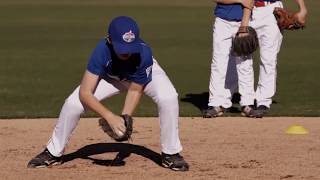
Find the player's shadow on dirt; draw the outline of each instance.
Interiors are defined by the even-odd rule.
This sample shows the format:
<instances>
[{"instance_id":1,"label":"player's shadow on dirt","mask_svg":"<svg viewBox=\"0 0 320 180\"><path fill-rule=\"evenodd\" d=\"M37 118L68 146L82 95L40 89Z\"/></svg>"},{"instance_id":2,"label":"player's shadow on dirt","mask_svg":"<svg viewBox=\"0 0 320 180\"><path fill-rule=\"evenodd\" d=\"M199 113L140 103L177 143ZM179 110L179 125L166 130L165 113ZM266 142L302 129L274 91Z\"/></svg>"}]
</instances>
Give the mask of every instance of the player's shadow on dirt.
<instances>
[{"instance_id":1,"label":"player's shadow on dirt","mask_svg":"<svg viewBox=\"0 0 320 180\"><path fill-rule=\"evenodd\" d=\"M65 163L69 161L71 161L78 158L91 160L93 164L101 165L106 166L122 166L126 165L124 159L128 157L133 153L149 159L160 166L161 166L161 155L145 147L137 145L125 143L96 143L98 144L93 144L85 146L75 152L68 154L64 155L62 158L63 163ZM98 159L90 157L90 156L104 153L108 153L109 152L118 152L118 153L114 159L105 160L103 159Z\"/></svg>"},{"instance_id":2,"label":"player's shadow on dirt","mask_svg":"<svg viewBox=\"0 0 320 180\"><path fill-rule=\"evenodd\" d=\"M202 113L203 111L203 110L207 109L208 105L209 92L201 92L203 93L195 94L191 93L184 95L186 96L180 99L183 102L187 102L192 104L198 108ZM235 93L232 98L232 103L235 104L239 104L240 100L240 96L241 97L239 93ZM233 113L237 113L241 112L237 107L231 106L233 107L229 108L227 112Z\"/></svg>"}]
</instances>

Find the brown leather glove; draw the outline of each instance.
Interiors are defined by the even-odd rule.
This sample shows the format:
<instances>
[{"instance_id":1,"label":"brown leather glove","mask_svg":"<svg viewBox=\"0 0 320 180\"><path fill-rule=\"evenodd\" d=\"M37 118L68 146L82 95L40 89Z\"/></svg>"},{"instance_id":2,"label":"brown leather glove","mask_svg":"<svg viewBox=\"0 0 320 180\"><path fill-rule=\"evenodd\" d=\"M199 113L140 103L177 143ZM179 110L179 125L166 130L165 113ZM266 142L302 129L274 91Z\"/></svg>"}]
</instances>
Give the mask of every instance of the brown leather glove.
<instances>
[{"instance_id":1,"label":"brown leather glove","mask_svg":"<svg viewBox=\"0 0 320 180\"><path fill-rule=\"evenodd\" d=\"M274 15L277 21L279 28L281 31L286 30L293 30L300 29L304 28L304 24L300 23L297 18L296 19L295 13L291 12L290 10L277 7L276 7L273 12Z\"/></svg>"},{"instance_id":2,"label":"brown leather glove","mask_svg":"<svg viewBox=\"0 0 320 180\"><path fill-rule=\"evenodd\" d=\"M121 115L121 116L123 119L125 124L126 130L123 134L124 135L119 136L118 134L114 132L108 123L104 118L100 118L99 121L99 125L105 133L109 135L110 137L116 141L120 142L129 140L131 137L133 129L133 118L131 116L127 115Z\"/></svg>"}]
</instances>

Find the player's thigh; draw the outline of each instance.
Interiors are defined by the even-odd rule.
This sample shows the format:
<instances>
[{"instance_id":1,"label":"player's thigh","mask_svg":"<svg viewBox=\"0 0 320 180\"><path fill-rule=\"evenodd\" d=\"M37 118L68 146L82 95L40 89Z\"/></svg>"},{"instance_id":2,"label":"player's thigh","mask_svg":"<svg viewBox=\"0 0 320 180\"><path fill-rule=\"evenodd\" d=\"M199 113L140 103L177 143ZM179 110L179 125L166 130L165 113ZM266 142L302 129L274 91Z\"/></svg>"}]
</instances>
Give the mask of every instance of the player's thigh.
<instances>
[{"instance_id":1,"label":"player's thigh","mask_svg":"<svg viewBox=\"0 0 320 180\"><path fill-rule=\"evenodd\" d=\"M213 56L225 56L225 58L228 58L232 44L232 39L235 35L238 30L240 23L238 22L236 22L224 20L220 18L216 18L213 31Z\"/></svg>"},{"instance_id":2,"label":"player's thigh","mask_svg":"<svg viewBox=\"0 0 320 180\"><path fill-rule=\"evenodd\" d=\"M118 94L123 91L126 91L127 87L122 83L119 81L111 79L106 79L108 80L101 79L98 84L95 91L94 96L100 101L104 99L108 98L117 94Z\"/></svg>"},{"instance_id":3,"label":"player's thigh","mask_svg":"<svg viewBox=\"0 0 320 180\"><path fill-rule=\"evenodd\" d=\"M262 26L256 30L258 36L260 49L260 53L267 53L276 54L279 52L281 45L283 37L283 36L278 27L277 22L273 14L270 14L270 15L266 17L264 22Z\"/></svg>"},{"instance_id":4,"label":"player's thigh","mask_svg":"<svg viewBox=\"0 0 320 180\"><path fill-rule=\"evenodd\" d=\"M146 95L150 97L156 102L162 99L172 98L176 98L178 94L177 94L176 90L167 75L164 71L155 60L153 65L152 72L152 81L145 86L144 92Z\"/></svg>"}]
</instances>

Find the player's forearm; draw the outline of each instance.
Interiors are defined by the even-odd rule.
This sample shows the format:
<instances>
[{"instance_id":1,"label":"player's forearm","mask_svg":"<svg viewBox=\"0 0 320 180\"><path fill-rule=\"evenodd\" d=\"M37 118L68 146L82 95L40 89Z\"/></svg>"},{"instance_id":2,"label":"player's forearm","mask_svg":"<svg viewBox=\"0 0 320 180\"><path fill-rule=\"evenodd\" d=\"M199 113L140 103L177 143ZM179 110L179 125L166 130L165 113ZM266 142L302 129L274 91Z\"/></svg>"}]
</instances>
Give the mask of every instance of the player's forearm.
<instances>
[{"instance_id":1,"label":"player's forearm","mask_svg":"<svg viewBox=\"0 0 320 180\"><path fill-rule=\"evenodd\" d=\"M304 0L295 0L299 7L301 13L307 14L307 10Z\"/></svg>"},{"instance_id":2,"label":"player's forearm","mask_svg":"<svg viewBox=\"0 0 320 180\"><path fill-rule=\"evenodd\" d=\"M140 100L142 95L143 90L143 86L135 83L131 83L130 88L129 86L128 92L126 96L125 103L123 109L122 114L127 114L131 116L139 103Z\"/></svg>"},{"instance_id":3,"label":"player's forearm","mask_svg":"<svg viewBox=\"0 0 320 180\"><path fill-rule=\"evenodd\" d=\"M83 77L82 81L80 85L79 96L79 98L82 104L86 107L102 116L103 118L108 119L109 119L109 117L113 115L113 113L103 105L99 102L99 101L93 94L98 83L99 79L99 77L98 76L93 74L88 71L86 71Z\"/></svg>"},{"instance_id":4,"label":"player's forearm","mask_svg":"<svg viewBox=\"0 0 320 180\"><path fill-rule=\"evenodd\" d=\"M248 26L249 24L249 22L251 14L251 10L247 8L244 8L243 13L243 17L241 22L241 26Z\"/></svg>"},{"instance_id":5,"label":"player's forearm","mask_svg":"<svg viewBox=\"0 0 320 180\"><path fill-rule=\"evenodd\" d=\"M80 91L80 100L85 107L88 108L93 111L97 113L101 116L106 119L110 119L108 118L114 114L102 104L100 103L98 99L96 99L92 93L88 92L86 92Z\"/></svg>"}]
</instances>

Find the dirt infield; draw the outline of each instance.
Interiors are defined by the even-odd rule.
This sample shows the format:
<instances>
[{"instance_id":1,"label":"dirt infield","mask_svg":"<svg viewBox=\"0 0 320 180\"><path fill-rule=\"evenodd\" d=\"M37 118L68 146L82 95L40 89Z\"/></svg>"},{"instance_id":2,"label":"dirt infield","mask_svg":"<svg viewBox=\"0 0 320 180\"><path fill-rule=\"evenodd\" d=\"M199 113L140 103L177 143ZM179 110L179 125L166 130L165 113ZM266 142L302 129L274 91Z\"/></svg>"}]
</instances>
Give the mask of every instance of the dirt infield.
<instances>
[{"instance_id":1,"label":"dirt infield","mask_svg":"<svg viewBox=\"0 0 320 180\"><path fill-rule=\"evenodd\" d=\"M184 149L182 154L191 166L190 171L184 173L171 171L160 166L159 129L159 121L155 118L136 118L134 126L133 142L129 144L125 143L115 143L103 134L98 127L96 118L82 119L74 133L66 150L63 165L40 169L26 169L27 162L44 148L55 124L55 119L4 120L0 120L0 179L99 179L164 179L168 180L175 179L241 179L245 180L254 179L264 180L285 179L291 180L296 179L320 179L320 118L287 117L255 119L229 117L205 120L201 118L181 118L180 125L180 135ZM289 126L298 124L310 131L308 135L289 135L284 132ZM120 150L127 157L115 166L109 166Z\"/></svg>"}]
</instances>

